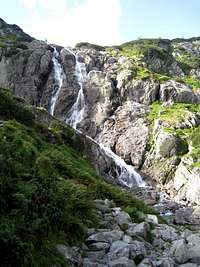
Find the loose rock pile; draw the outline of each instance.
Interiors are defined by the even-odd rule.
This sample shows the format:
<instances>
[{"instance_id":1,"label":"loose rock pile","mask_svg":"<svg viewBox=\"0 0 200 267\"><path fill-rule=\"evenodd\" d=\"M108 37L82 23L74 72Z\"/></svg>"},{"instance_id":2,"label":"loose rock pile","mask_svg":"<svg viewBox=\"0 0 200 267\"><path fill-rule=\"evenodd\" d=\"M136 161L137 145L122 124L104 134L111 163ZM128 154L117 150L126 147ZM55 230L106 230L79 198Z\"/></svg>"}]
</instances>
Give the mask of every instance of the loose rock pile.
<instances>
[{"instance_id":1,"label":"loose rock pile","mask_svg":"<svg viewBox=\"0 0 200 267\"><path fill-rule=\"evenodd\" d=\"M80 247L68 247L64 245L57 245L58 250L64 254L71 266L96 267L154 267L171 267L175 266L190 267L196 267L200 266L200 231L181 230L165 224L159 224L158 219L156 215L147 215L145 221L139 223L135 223L126 212L115 206L112 201L104 200L96 200L95 202L98 213L99 221L99 229L87 229L85 243Z\"/></svg>"}]
</instances>

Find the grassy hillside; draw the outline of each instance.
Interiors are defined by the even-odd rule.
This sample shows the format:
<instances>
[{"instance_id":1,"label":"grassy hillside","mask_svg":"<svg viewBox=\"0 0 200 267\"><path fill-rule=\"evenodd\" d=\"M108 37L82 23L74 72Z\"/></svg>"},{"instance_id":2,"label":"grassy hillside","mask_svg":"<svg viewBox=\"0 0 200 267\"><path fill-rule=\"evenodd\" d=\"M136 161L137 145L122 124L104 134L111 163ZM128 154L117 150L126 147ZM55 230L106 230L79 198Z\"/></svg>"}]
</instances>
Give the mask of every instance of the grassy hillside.
<instances>
[{"instance_id":1,"label":"grassy hillside","mask_svg":"<svg viewBox=\"0 0 200 267\"><path fill-rule=\"evenodd\" d=\"M131 195L105 183L101 177L97 176L84 154L84 146L79 138L72 129L54 120L47 126L36 121L34 112L34 108L29 107L21 100L12 96L8 91L0 89L0 96L0 167L0 250L1 266L48 266L56 264L56 266L68 266L65 261L55 248L55 244L62 243L73 244L80 243L84 238L84 227L98 227L95 207L93 203L93 199L113 199L116 204L124 208L136 221L140 221L141 213L152 213L155 212Z\"/></svg>"}]
</instances>

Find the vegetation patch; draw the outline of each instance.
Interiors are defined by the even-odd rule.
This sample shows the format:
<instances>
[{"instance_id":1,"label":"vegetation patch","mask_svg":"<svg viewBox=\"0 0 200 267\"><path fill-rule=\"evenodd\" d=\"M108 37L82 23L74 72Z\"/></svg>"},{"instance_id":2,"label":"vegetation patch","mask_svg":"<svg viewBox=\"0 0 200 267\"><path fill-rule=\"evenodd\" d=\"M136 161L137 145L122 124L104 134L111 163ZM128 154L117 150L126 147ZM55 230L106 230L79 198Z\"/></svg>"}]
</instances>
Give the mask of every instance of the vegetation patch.
<instances>
[{"instance_id":1,"label":"vegetation patch","mask_svg":"<svg viewBox=\"0 0 200 267\"><path fill-rule=\"evenodd\" d=\"M200 112L200 106L197 104L177 103L175 103L171 106L164 106L162 103L158 102L154 102L151 106L151 111L149 115L149 118L152 122L153 121L156 119L160 119L160 120L169 122L171 126L180 121L184 120L189 112L198 113Z\"/></svg>"},{"instance_id":2,"label":"vegetation patch","mask_svg":"<svg viewBox=\"0 0 200 267\"><path fill-rule=\"evenodd\" d=\"M98 222L94 205L94 199L110 199L127 211L136 223L142 220L142 214L147 213L155 214L154 210L132 195L106 183L103 179L96 174L84 154L84 150L76 149L75 144L78 140L73 129L63 126L59 126L59 122L48 127L37 123L32 112L19 100L11 95L6 91L0 90L1 103L0 116L4 120L0 130L0 212L0 254L2 266L66 266L66 262L56 249L55 245L60 243L75 244L84 241L86 227L98 227ZM69 140L73 139L74 143ZM21 115L21 111L25 118Z\"/></svg>"},{"instance_id":3,"label":"vegetation patch","mask_svg":"<svg viewBox=\"0 0 200 267\"><path fill-rule=\"evenodd\" d=\"M184 83L191 86L194 90L196 89L200 89L200 80L196 79L192 77L188 76L189 77L185 77L183 80Z\"/></svg>"}]
</instances>

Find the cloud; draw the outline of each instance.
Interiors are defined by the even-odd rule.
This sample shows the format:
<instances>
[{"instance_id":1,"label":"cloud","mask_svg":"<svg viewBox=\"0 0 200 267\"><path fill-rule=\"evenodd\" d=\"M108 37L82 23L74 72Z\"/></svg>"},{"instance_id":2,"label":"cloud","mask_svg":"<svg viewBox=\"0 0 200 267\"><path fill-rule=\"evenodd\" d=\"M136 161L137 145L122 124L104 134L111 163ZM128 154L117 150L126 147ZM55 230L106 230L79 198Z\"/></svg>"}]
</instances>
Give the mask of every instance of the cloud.
<instances>
[{"instance_id":1,"label":"cloud","mask_svg":"<svg viewBox=\"0 0 200 267\"><path fill-rule=\"evenodd\" d=\"M119 20L122 12L120 4L120 0L76 0L78 1L70 0L19 0L20 2L30 13L33 12L34 16L32 16L26 24L25 30L36 38L43 39L47 38L48 42L57 43L66 46L75 44L81 41L95 43L104 45L108 45L120 43L121 41L119 29Z\"/></svg>"}]
</instances>

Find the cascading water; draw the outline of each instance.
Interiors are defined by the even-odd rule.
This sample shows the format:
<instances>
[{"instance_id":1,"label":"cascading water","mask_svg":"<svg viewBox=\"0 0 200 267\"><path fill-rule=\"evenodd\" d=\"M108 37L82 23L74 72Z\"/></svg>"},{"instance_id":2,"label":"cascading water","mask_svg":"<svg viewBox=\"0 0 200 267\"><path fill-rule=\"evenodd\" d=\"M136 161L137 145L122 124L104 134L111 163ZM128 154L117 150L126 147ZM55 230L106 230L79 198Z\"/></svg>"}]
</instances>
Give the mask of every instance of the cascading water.
<instances>
[{"instance_id":1,"label":"cascading water","mask_svg":"<svg viewBox=\"0 0 200 267\"><path fill-rule=\"evenodd\" d=\"M50 108L49 112L53 117L55 109L55 105L57 101L61 88L63 84L63 70L62 66L59 62L59 53L55 47L51 47L54 49L53 53L52 62L53 60L54 74L54 89L52 99L51 97Z\"/></svg>"},{"instance_id":2,"label":"cascading water","mask_svg":"<svg viewBox=\"0 0 200 267\"><path fill-rule=\"evenodd\" d=\"M126 164L124 160L117 155L110 149L106 147L102 144L100 144L100 148L104 151L107 156L113 159L116 165L116 169L115 170L117 174L117 176L120 182L124 185L130 188L131 188L134 186L144 187L145 186L145 182L143 181L141 176L134 170L133 166Z\"/></svg>"},{"instance_id":3,"label":"cascading water","mask_svg":"<svg viewBox=\"0 0 200 267\"><path fill-rule=\"evenodd\" d=\"M134 186L144 187L145 186L145 182L143 181L141 176L136 172L132 166L126 164L125 161L118 156L108 148L106 147L102 144L97 144L97 142L90 137L88 136L89 140L90 139L98 145L105 154L105 155L113 160L116 166L115 171L115 172L120 183L130 188ZM85 64L81 62L79 62L78 57L71 50L67 49L67 50L75 56L76 60L76 74L78 82L80 88L75 102L71 109L70 117L66 119L66 123L67 123L75 129L77 129L77 125L82 121L84 115L85 105L85 100L83 91L84 81L85 83L87 77ZM56 70L55 71L55 75L59 74L61 80L63 79L62 74L62 72L56 72ZM55 64L54 65L55 70L58 66ZM60 93L58 92L57 96ZM62 66L61 69L62 71ZM62 87L62 82L61 85Z\"/></svg>"},{"instance_id":4,"label":"cascading water","mask_svg":"<svg viewBox=\"0 0 200 267\"><path fill-rule=\"evenodd\" d=\"M74 52L69 49L66 49L75 56L76 62L76 70L75 68L77 80L80 88L78 93L77 98L74 104L71 109L71 113L70 117L66 120L66 124L67 123L75 129L77 129L77 125L82 121L84 113L85 107L85 100L83 90L83 86L87 76L86 67L84 63L79 61L78 58L78 56L73 53Z\"/></svg>"}]
</instances>

